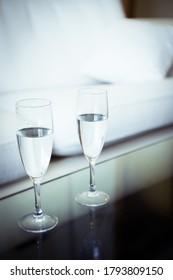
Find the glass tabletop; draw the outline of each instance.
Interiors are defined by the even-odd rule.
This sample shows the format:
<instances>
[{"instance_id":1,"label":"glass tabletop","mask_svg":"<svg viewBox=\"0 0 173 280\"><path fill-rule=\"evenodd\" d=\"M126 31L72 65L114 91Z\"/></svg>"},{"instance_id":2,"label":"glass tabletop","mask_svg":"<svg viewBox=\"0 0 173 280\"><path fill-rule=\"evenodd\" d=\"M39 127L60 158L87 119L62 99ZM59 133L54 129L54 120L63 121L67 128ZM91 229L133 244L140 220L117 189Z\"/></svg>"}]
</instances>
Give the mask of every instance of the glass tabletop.
<instances>
[{"instance_id":1,"label":"glass tabletop","mask_svg":"<svg viewBox=\"0 0 173 280\"><path fill-rule=\"evenodd\" d=\"M76 194L86 189L89 181L89 172L88 168L73 173L51 181L42 185L41 189L42 207L45 211L53 214L57 216L59 221L57 227L51 231L43 234L34 234L26 233L19 229L18 224L19 218L25 214L33 211L33 188L5 198L0 201L0 240L1 244L0 249L0 259L14 259L18 260L23 259L61 259L59 260L87 259L173 259L173 147L173 139L171 138L116 158L111 159L96 165L96 184L98 189L107 192L110 197L109 203L102 207L90 208L77 204L75 200Z\"/></svg>"}]
</instances>

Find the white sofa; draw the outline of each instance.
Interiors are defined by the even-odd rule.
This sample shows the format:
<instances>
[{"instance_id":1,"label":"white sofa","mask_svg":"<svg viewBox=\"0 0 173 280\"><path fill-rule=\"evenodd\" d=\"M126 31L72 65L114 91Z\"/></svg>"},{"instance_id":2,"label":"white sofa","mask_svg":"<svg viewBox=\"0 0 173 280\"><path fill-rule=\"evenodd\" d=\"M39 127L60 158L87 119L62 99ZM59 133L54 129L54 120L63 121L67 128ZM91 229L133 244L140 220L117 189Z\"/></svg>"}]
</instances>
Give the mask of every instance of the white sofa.
<instances>
[{"instance_id":1,"label":"white sofa","mask_svg":"<svg viewBox=\"0 0 173 280\"><path fill-rule=\"evenodd\" d=\"M172 76L173 60L173 31L172 22L153 23L136 20L127 20L119 0L62 0L0 0L0 123L1 127L0 134L0 185L4 186L26 175L20 159L16 141L15 102L20 99L35 97L44 97L52 100L55 132L53 149L54 163L59 160L59 156L68 156L77 155L81 153L76 127L75 114L76 93L78 88L85 86L101 86L107 89L109 97L109 127L106 140L107 146L123 139L158 128L165 127L173 124L173 80Z\"/></svg>"}]
</instances>

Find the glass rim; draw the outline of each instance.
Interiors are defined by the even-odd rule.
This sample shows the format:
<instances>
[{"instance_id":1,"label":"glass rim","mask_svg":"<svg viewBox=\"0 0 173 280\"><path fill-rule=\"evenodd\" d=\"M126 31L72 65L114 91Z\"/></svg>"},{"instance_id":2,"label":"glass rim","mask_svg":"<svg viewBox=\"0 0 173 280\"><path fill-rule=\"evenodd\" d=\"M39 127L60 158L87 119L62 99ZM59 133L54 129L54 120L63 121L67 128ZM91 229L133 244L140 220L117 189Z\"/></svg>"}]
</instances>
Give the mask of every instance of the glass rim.
<instances>
[{"instance_id":1,"label":"glass rim","mask_svg":"<svg viewBox=\"0 0 173 280\"><path fill-rule=\"evenodd\" d=\"M25 98L27 99L22 99L17 101L16 103L16 107L31 108L36 108L49 106L53 103L48 99L44 98ZM39 103L40 101L41 103L41 104Z\"/></svg>"},{"instance_id":2,"label":"glass rim","mask_svg":"<svg viewBox=\"0 0 173 280\"><path fill-rule=\"evenodd\" d=\"M94 95L105 94L107 94L107 90L104 88L100 87L96 86L98 87L92 86L88 86L90 87L83 87L78 89L78 94Z\"/></svg>"}]
</instances>

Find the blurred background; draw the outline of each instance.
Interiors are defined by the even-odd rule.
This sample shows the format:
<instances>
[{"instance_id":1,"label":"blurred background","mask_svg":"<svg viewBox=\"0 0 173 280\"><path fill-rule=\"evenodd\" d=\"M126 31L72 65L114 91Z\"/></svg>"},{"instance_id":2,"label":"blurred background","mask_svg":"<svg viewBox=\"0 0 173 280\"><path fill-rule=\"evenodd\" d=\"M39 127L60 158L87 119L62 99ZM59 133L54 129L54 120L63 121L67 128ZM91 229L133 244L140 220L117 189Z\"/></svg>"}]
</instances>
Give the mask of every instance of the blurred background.
<instances>
[{"instance_id":1,"label":"blurred background","mask_svg":"<svg viewBox=\"0 0 173 280\"><path fill-rule=\"evenodd\" d=\"M130 18L152 18L150 17L159 18L172 18L173 16L173 0L121 0L125 8L126 16Z\"/></svg>"}]
</instances>

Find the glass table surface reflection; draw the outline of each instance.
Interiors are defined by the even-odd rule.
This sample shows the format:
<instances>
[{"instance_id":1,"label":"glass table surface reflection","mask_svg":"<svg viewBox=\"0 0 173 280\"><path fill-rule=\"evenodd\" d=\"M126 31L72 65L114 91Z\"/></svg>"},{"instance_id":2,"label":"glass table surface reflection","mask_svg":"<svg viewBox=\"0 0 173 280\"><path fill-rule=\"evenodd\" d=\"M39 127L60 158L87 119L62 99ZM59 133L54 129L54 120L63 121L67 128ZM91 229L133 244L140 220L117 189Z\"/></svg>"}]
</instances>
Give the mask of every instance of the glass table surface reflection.
<instances>
[{"instance_id":1,"label":"glass table surface reflection","mask_svg":"<svg viewBox=\"0 0 173 280\"><path fill-rule=\"evenodd\" d=\"M172 138L138 150L116 158L111 159L96 165L96 184L110 195L110 201L107 205L100 207L90 208L77 204L75 200L76 194L86 189L88 182L89 170L85 169L51 181L42 185L41 192L43 209L57 216L59 220L58 226L50 232L39 234L31 234L23 232L17 225L19 218L26 213L32 212L33 206L33 189L27 190L1 200L0 203L0 259L59 259L63 260L82 259L173 259L173 147L173 140Z\"/></svg>"}]
</instances>

